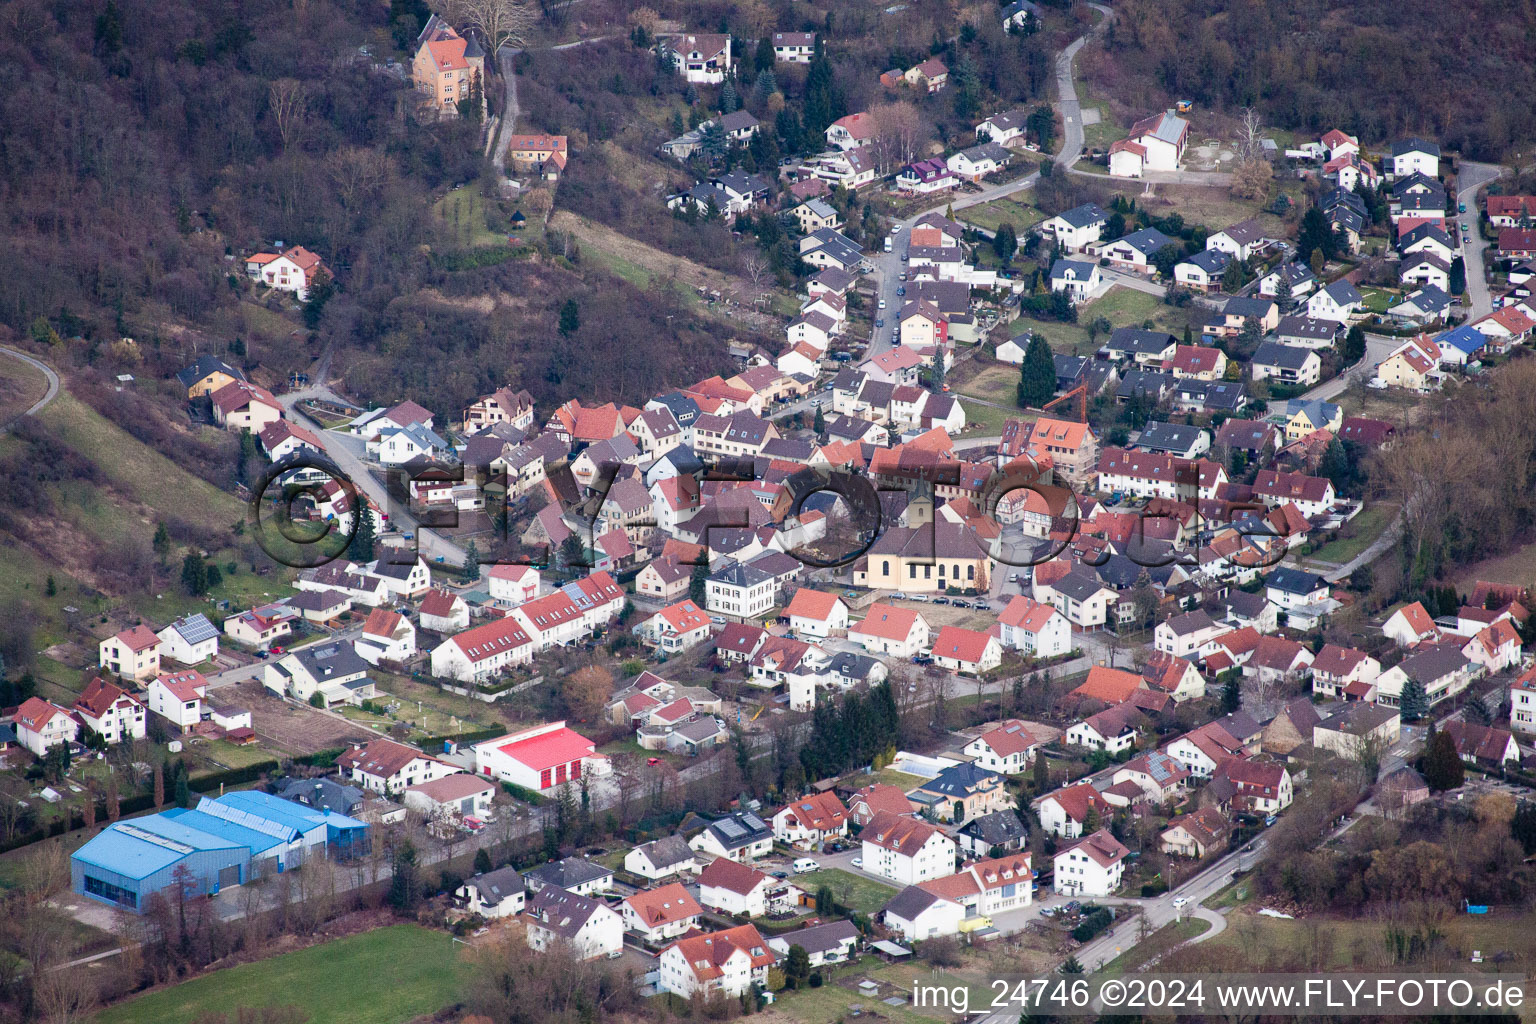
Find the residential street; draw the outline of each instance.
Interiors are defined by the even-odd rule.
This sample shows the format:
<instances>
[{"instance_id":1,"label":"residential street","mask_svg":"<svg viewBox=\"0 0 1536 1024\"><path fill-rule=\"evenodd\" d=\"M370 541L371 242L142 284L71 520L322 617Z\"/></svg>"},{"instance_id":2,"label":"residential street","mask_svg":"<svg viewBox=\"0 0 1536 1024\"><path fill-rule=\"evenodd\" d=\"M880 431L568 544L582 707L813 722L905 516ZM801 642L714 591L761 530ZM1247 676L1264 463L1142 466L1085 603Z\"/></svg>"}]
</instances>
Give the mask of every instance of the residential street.
<instances>
[{"instance_id":1,"label":"residential street","mask_svg":"<svg viewBox=\"0 0 1536 1024\"><path fill-rule=\"evenodd\" d=\"M993 201L1032 187L1039 178L1038 170L1014 181L983 187L978 193L952 194L930 208L899 222L892 252L870 252L869 261L874 268L877 302L885 302L885 308L876 310L873 317L886 320L886 327L875 329L865 357L870 359L894 348L894 329L903 299L896 294L904 264L901 257L906 251L912 225L921 217L934 212L942 213L949 207L959 210ZM1090 32L1072 42L1056 59L1057 104L1063 115L1065 136L1055 158L1056 164L1065 166L1075 162L1082 150L1083 136L1077 96L1072 76L1072 61L1091 34L1101 31L1113 13L1107 6L1091 4L1103 16ZM1033 159L1035 154L1017 151L1016 159Z\"/></svg>"},{"instance_id":2,"label":"residential street","mask_svg":"<svg viewBox=\"0 0 1536 1024\"><path fill-rule=\"evenodd\" d=\"M1470 238L1463 240L1463 255L1468 296L1470 300L1470 320L1475 320L1492 311L1491 297L1487 284L1483 253L1484 243L1478 231L1479 211L1477 196L1478 190L1501 175L1504 169L1496 165L1461 161L1458 181L1458 200L1467 204L1468 212L1458 218L1466 221L1472 229Z\"/></svg>"},{"instance_id":3,"label":"residential street","mask_svg":"<svg viewBox=\"0 0 1536 1024\"><path fill-rule=\"evenodd\" d=\"M1366 354L1361 361L1347 368L1335 377L1321 383L1304 393L1300 398L1331 401L1344 392L1351 383L1368 381L1375 376L1376 367L1390 355L1405 339L1367 332L1366 337ZM1470 268L1468 274L1470 284L1471 274Z\"/></svg>"},{"instance_id":4,"label":"residential street","mask_svg":"<svg viewBox=\"0 0 1536 1024\"><path fill-rule=\"evenodd\" d=\"M349 478L390 517L390 525L402 533L413 533L418 553L430 561L440 557L447 563L457 566L462 564L464 556L462 548L430 529L417 529L417 519L389 497L384 486L373 474L364 459L364 439L341 431L327 430L295 406L311 398L351 404L323 384L312 384L306 387L277 396L289 417L308 424L321 434L326 453Z\"/></svg>"}]
</instances>

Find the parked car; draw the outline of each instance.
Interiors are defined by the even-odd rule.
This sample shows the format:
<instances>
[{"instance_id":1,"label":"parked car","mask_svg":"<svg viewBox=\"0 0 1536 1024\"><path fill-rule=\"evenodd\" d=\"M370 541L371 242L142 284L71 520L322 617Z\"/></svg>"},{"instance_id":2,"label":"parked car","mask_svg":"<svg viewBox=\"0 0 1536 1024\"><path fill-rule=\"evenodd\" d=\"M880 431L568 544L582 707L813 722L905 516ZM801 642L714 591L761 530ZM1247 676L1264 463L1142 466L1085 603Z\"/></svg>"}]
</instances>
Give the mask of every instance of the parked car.
<instances>
[{"instance_id":1,"label":"parked car","mask_svg":"<svg viewBox=\"0 0 1536 1024\"><path fill-rule=\"evenodd\" d=\"M862 857L853 857L850 862L851 866L855 868L862 868Z\"/></svg>"}]
</instances>

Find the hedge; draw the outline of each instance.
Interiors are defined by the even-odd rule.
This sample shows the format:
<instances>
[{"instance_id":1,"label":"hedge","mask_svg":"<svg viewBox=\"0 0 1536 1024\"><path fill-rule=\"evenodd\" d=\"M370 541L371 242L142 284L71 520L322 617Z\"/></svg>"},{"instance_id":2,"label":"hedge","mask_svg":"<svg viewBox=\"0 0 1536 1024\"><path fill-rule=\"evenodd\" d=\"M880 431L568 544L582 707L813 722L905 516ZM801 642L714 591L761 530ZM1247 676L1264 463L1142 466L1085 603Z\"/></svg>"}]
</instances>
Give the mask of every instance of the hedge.
<instances>
[{"instance_id":1,"label":"hedge","mask_svg":"<svg viewBox=\"0 0 1536 1024\"><path fill-rule=\"evenodd\" d=\"M308 755L295 756L291 760L293 764L313 767L330 768L334 766L338 758L347 750L344 746L322 750Z\"/></svg>"},{"instance_id":2,"label":"hedge","mask_svg":"<svg viewBox=\"0 0 1536 1024\"><path fill-rule=\"evenodd\" d=\"M545 797L538 793L507 781L502 781L502 787L508 794L533 806L541 806L545 801Z\"/></svg>"}]
</instances>

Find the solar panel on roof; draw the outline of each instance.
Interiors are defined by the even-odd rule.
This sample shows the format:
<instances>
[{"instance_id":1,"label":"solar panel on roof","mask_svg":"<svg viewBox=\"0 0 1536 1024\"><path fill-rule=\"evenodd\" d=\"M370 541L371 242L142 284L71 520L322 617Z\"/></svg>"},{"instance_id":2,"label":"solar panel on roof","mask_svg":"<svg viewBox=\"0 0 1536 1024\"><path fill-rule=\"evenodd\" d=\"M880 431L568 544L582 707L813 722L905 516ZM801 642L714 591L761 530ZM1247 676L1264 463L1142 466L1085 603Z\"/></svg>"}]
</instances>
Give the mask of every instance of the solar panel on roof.
<instances>
[{"instance_id":1,"label":"solar panel on roof","mask_svg":"<svg viewBox=\"0 0 1536 1024\"><path fill-rule=\"evenodd\" d=\"M746 831L738 822L732 819L725 819L716 823L717 829L728 838L734 839L745 835Z\"/></svg>"},{"instance_id":2,"label":"solar panel on roof","mask_svg":"<svg viewBox=\"0 0 1536 1024\"><path fill-rule=\"evenodd\" d=\"M184 855L194 852L193 847L132 825L119 824L116 830L135 838Z\"/></svg>"},{"instance_id":3,"label":"solar panel on roof","mask_svg":"<svg viewBox=\"0 0 1536 1024\"><path fill-rule=\"evenodd\" d=\"M201 799L196 810L280 840L288 840L296 830L258 815L205 797Z\"/></svg>"},{"instance_id":4,"label":"solar panel on roof","mask_svg":"<svg viewBox=\"0 0 1536 1024\"><path fill-rule=\"evenodd\" d=\"M199 614L180 619L175 625L177 631L187 643L195 644L217 636L219 631L208 621L206 617Z\"/></svg>"}]
</instances>

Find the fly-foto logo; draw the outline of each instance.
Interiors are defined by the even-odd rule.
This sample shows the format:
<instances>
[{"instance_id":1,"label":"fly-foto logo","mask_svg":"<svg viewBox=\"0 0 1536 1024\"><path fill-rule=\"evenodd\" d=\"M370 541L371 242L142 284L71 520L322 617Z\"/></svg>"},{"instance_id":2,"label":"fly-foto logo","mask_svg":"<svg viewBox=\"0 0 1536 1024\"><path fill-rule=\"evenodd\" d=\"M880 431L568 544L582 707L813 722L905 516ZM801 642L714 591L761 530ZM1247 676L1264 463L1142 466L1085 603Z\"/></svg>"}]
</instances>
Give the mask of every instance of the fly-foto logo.
<instances>
[{"instance_id":1,"label":"fly-foto logo","mask_svg":"<svg viewBox=\"0 0 1536 1024\"><path fill-rule=\"evenodd\" d=\"M642 487L649 502L619 504L615 487L622 480L637 480L633 467L604 463L584 482L576 480L568 463L560 463L531 486L559 497L540 514L563 538L508 555L495 553L529 488L528 481L485 467L423 461L389 470L385 493L388 522L418 526L387 547L390 562L415 563L420 529L457 530L461 505L489 509L490 543L481 563L594 568L601 538L612 532L657 527L654 504L669 500L691 514L676 517L670 531L693 540L681 564L699 565L740 550L748 532L813 568L841 568L864 559L914 500L968 500L975 510L963 531L980 554L1006 567L1030 567L1053 560L1075 545L1078 562L1095 568L1116 554L1108 544L1075 544L1083 530L1083 503L1072 487L1026 457L1001 467L942 461L875 477L840 467L805 467L770 485L759 477L754 459L706 459L699 471ZM253 489L247 515L257 542L276 562L311 569L342 557L373 505L356 484L327 457L298 452L270 466ZM1145 507L1126 513L1132 525L1119 527L1118 553L1145 568L1195 567L1219 560L1248 571L1278 564L1286 546L1269 519L1270 507L1256 502L1224 503L1225 518L1217 522L1201 516L1199 473L1187 466L1173 483L1174 497L1152 512ZM902 556L907 565L934 564L938 515L927 515L903 537ZM1202 543L1224 533L1220 547ZM723 494L740 490L740 498L722 499Z\"/></svg>"}]
</instances>

